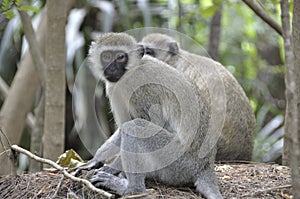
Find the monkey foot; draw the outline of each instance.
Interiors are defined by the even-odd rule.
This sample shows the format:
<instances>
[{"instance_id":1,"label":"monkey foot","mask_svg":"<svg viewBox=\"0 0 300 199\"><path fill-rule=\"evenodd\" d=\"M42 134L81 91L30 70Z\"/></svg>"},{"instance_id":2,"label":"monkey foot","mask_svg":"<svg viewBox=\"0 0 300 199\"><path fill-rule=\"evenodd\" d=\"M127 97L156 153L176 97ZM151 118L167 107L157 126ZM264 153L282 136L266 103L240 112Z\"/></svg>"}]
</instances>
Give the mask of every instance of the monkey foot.
<instances>
[{"instance_id":1,"label":"monkey foot","mask_svg":"<svg viewBox=\"0 0 300 199\"><path fill-rule=\"evenodd\" d=\"M121 195L124 195L125 192L127 187L128 182L127 179L119 177L118 177L110 173L105 172L100 170L99 170L95 172L95 173L90 179L91 183L96 187L103 187L111 190L116 192Z\"/></svg>"}]
</instances>

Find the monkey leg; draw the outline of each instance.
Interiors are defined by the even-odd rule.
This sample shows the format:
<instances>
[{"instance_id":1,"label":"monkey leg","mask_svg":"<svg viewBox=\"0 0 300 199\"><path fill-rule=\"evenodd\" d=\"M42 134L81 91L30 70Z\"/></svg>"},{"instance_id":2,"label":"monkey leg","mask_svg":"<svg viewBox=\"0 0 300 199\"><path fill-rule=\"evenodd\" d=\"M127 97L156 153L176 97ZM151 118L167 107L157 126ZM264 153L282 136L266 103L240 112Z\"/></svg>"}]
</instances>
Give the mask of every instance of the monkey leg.
<instances>
[{"instance_id":1,"label":"monkey leg","mask_svg":"<svg viewBox=\"0 0 300 199\"><path fill-rule=\"evenodd\" d=\"M90 180L95 186L108 188L116 192L121 195L126 195L142 193L146 191L145 182L146 173L155 171L156 165L159 165L159 159L154 152L169 143L175 135L167 131L161 127L146 120L140 119L135 119L125 123L120 128L121 136L121 140L120 160L123 171L125 173L126 179L119 176L115 176L100 169ZM119 159L116 159L114 163L118 165Z\"/></svg>"},{"instance_id":2,"label":"monkey leg","mask_svg":"<svg viewBox=\"0 0 300 199\"><path fill-rule=\"evenodd\" d=\"M210 158L207 163L198 175L198 177L195 183L196 190L200 193L204 195L207 199L221 199L223 198L219 190L218 184L216 176L214 172L213 162L213 158Z\"/></svg>"},{"instance_id":3,"label":"monkey leg","mask_svg":"<svg viewBox=\"0 0 300 199\"><path fill-rule=\"evenodd\" d=\"M215 178L215 176L210 175L212 174L206 175L208 174L202 174L202 176L198 178L195 184L196 188L197 191L202 194L208 199L221 199L223 198L219 190L219 188L215 182L213 182Z\"/></svg>"},{"instance_id":4,"label":"monkey leg","mask_svg":"<svg viewBox=\"0 0 300 199\"><path fill-rule=\"evenodd\" d=\"M112 157L119 152L120 148L120 141L121 143L120 136L120 132L118 128L115 133L98 149L94 157L85 165L81 166L77 168L74 175L76 176L80 175L81 171L85 170L89 170L101 167L102 166L104 161Z\"/></svg>"}]
</instances>

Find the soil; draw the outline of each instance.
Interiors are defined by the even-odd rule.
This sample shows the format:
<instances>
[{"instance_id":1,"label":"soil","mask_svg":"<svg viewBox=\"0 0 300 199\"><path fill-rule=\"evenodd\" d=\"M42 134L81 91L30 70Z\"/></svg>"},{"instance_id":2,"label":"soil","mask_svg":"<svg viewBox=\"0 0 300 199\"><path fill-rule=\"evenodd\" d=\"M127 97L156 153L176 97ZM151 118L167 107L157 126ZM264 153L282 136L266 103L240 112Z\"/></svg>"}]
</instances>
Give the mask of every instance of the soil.
<instances>
[{"instance_id":1,"label":"soil","mask_svg":"<svg viewBox=\"0 0 300 199\"><path fill-rule=\"evenodd\" d=\"M227 163L225 164L216 164L215 168L219 181L220 190L225 199L240 198L281 198L288 199L292 198L291 177L290 169L287 167L274 164L252 163ZM63 176L61 172L53 171L43 171L37 173L17 175L18 176L4 176L0 177L0 199L11 198L17 199L30 198L72 198L77 199L90 198L105 198L84 187L79 184L75 183ZM155 198L164 199L168 198L197 199L203 198L197 194L193 188L175 188L151 182L152 183L147 183L147 187L149 195L145 198Z\"/></svg>"}]
</instances>

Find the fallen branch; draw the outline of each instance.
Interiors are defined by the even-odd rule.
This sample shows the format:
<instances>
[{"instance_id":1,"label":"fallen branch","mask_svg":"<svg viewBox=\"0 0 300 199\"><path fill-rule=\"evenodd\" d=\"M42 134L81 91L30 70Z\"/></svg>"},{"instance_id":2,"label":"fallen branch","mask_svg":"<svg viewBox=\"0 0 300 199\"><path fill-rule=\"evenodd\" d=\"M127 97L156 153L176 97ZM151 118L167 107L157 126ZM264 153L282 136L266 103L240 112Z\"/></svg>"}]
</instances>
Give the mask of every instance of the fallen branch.
<instances>
[{"instance_id":1,"label":"fallen branch","mask_svg":"<svg viewBox=\"0 0 300 199\"><path fill-rule=\"evenodd\" d=\"M249 0L243 0L244 3L251 9L264 21L271 27L279 34L282 36L283 34L281 26L272 18L255 2L257 1Z\"/></svg>"},{"instance_id":2,"label":"fallen branch","mask_svg":"<svg viewBox=\"0 0 300 199\"><path fill-rule=\"evenodd\" d=\"M243 195L241 196L243 197L253 197L258 195L262 193L270 192L271 191L281 189L290 188L293 186L291 185L283 185L281 186L273 187L260 190L253 192L255 193L251 193Z\"/></svg>"},{"instance_id":3,"label":"fallen branch","mask_svg":"<svg viewBox=\"0 0 300 199\"><path fill-rule=\"evenodd\" d=\"M50 165L60 171L62 171L63 175L68 178L72 180L80 183L83 184L93 191L94 191L100 194L109 198L112 198L113 196L113 195L103 190L99 189L92 185L92 183L84 179L76 177L67 172L66 169L56 163L51 160L42 158L35 155L29 151L20 147L16 145L12 145L11 148L13 150L24 154L31 158L39 162Z\"/></svg>"}]
</instances>

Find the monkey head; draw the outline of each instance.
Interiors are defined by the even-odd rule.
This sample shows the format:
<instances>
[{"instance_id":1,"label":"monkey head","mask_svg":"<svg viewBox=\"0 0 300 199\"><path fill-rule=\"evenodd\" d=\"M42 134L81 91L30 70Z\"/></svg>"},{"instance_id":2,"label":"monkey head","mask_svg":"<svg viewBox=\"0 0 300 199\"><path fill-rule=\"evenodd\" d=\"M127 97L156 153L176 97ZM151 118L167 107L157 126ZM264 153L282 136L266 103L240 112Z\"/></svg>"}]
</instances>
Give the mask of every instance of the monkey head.
<instances>
[{"instance_id":1,"label":"monkey head","mask_svg":"<svg viewBox=\"0 0 300 199\"><path fill-rule=\"evenodd\" d=\"M91 66L99 72L100 78L106 82L114 83L118 81L127 71L134 67L138 66L139 60L143 53L143 49L140 48L135 39L131 36L125 33L106 33L99 36L96 41L92 42L89 52L89 59Z\"/></svg>"},{"instance_id":2,"label":"monkey head","mask_svg":"<svg viewBox=\"0 0 300 199\"><path fill-rule=\"evenodd\" d=\"M178 60L179 52L179 45L175 39L167 35L158 33L152 33L144 37L140 43L144 48L144 53L148 55L156 58L172 66L173 66L176 61Z\"/></svg>"}]
</instances>

